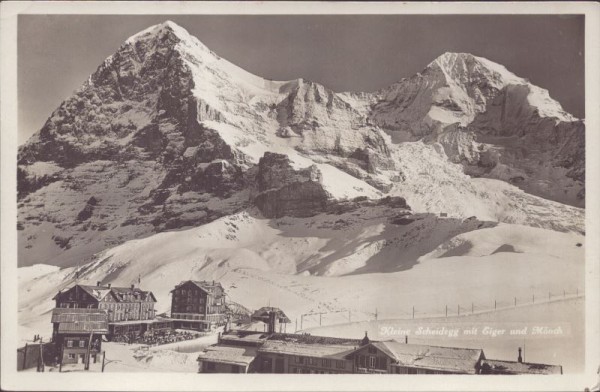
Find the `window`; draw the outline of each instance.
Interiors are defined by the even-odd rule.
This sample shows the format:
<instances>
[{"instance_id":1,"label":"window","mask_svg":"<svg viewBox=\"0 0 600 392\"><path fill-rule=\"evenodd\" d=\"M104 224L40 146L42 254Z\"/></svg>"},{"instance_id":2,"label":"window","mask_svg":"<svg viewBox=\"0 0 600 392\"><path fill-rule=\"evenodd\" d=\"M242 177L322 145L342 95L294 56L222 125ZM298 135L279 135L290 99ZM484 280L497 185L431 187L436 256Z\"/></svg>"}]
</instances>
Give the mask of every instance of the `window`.
<instances>
[{"instance_id":1,"label":"window","mask_svg":"<svg viewBox=\"0 0 600 392\"><path fill-rule=\"evenodd\" d=\"M79 342L79 346L80 348L84 348L85 346L85 340L80 340Z\"/></svg>"},{"instance_id":2,"label":"window","mask_svg":"<svg viewBox=\"0 0 600 392\"><path fill-rule=\"evenodd\" d=\"M69 355L68 353L68 358L71 359L75 359L75 354L71 353Z\"/></svg>"},{"instance_id":3,"label":"window","mask_svg":"<svg viewBox=\"0 0 600 392\"><path fill-rule=\"evenodd\" d=\"M325 367L330 367L331 365L331 360L329 359L322 359L322 366Z\"/></svg>"},{"instance_id":4,"label":"window","mask_svg":"<svg viewBox=\"0 0 600 392\"><path fill-rule=\"evenodd\" d=\"M341 360L337 360L336 363L336 367L340 369L346 368L345 367L345 361Z\"/></svg>"},{"instance_id":5,"label":"window","mask_svg":"<svg viewBox=\"0 0 600 392\"><path fill-rule=\"evenodd\" d=\"M304 362L304 357L297 356L295 359L295 362L301 364L305 363Z\"/></svg>"},{"instance_id":6,"label":"window","mask_svg":"<svg viewBox=\"0 0 600 392\"><path fill-rule=\"evenodd\" d=\"M308 358L308 363L311 365L316 365L317 361L317 359L315 358Z\"/></svg>"},{"instance_id":7,"label":"window","mask_svg":"<svg viewBox=\"0 0 600 392\"><path fill-rule=\"evenodd\" d=\"M67 340L67 347L73 347L73 340Z\"/></svg>"},{"instance_id":8,"label":"window","mask_svg":"<svg viewBox=\"0 0 600 392\"><path fill-rule=\"evenodd\" d=\"M376 358L378 358L374 356L370 356L369 359L369 368L375 368L376 366Z\"/></svg>"}]
</instances>

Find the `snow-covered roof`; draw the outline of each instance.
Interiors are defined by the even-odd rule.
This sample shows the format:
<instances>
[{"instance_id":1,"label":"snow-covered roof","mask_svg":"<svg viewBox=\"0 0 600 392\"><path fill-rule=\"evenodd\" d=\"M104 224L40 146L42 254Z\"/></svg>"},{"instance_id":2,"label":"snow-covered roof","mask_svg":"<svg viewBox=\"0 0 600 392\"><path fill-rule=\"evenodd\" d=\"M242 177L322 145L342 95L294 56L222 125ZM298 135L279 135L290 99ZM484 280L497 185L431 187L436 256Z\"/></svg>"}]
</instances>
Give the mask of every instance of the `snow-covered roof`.
<instances>
[{"instance_id":1,"label":"snow-covered roof","mask_svg":"<svg viewBox=\"0 0 600 392\"><path fill-rule=\"evenodd\" d=\"M211 294L214 289L214 288L219 287L223 290L223 288L220 282L208 281L202 281L189 280L181 282L174 288L174 289L169 292L172 292L182 286L191 282L191 283L208 294Z\"/></svg>"},{"instance_id":2,"label":"snow-covered roof","mask_svg":"<svg viewBox=\"0 0 600 392\"><path fill-rule=\"evenodd\" d=\"M304 344L282 341L272 341L270 340L265 342L259 350L262 353L277 353L302 356L337 359L345 359L345 357L354 351L354 347L346 345L311 344Z\"/></svg>"},{"instance_id":3,"label":"snow-covered roof","mask_svg":"<svg viewBox=\"0 0 600 392\"><path fill-rule=\"evenodd\" d=\"M261 321L268 322L270 312L276 312L276 319L281 323L290 323L291 321L284 312L280 309L276 307L262 307L254 312L251 316L251 320L257 320Z\"/></svg>"},{"instance_id":4,"label":"snow-covered roof","mask_svg":"<svg viewBox=\"0 0 600 392\"><path fill-rule=\"evenodd\" d=\"M108 333L108 320L106 311L97 309L77 308L55 308L52 313L51 322L54 323L58 323L58 333L87 333L93 331L97 333Z\"/></svg>"},{"instance_id":5,"label":"snow-covered roof","mask_svg":"<svg viewBox=\"0 0 600 392\"><path fill-rule=\"evenodd\" d=\"M488 374L562 374L562 366L534 363L528 363L512 361L494 360L486 360L488 359L482 361L482 371Z\"/></svg>"},{"instance_id":6,"label":"snow-covered roof","mask_svg":"<svg viewBox=\"0 0 600 392\"><path fill-rule=\"evenodd\" d=\"M199 354L198 361L205 361L229 364L242 365L249 365L255 358L257 354L257 349L254 347L226 346L219 345L217 346L211 346L205 349L205 351Z\"/></svg>"},{"instance_id":7,"label":"snow-covered roof","mask_svg":"<svg viewBox=\"0 0 600 392\"><path fill-rule=\"evenodd\" d=\"M78 284L63 292L59 292L53 299L57 299L59 295L63 294L77 287L81 288L84 291L96 300L99 301L103 300L109 293L112 293L116 301L119 302L124 301L124 295L131 294L139 296L139 299L144 300L150 299L154 302L157 302L154 294L150 291L145 291L135 287L123 287L101 286L84 285Z\"/></svg>"},{"instance_id":8,"label":"snow-covered roof","mask_svg":"<svg viewBox=\"0 0 600 392\"><path fill-rule=\"evenodd\" d=\"M402 343L393 341L373 342L369 344L383 352L400 366L404 366L460 373L476 373L477 366L480 360L485 357L481 349L475 349L409 344ZM362 350L365 346L357 350Z\"/></svg>"}]
</instances>

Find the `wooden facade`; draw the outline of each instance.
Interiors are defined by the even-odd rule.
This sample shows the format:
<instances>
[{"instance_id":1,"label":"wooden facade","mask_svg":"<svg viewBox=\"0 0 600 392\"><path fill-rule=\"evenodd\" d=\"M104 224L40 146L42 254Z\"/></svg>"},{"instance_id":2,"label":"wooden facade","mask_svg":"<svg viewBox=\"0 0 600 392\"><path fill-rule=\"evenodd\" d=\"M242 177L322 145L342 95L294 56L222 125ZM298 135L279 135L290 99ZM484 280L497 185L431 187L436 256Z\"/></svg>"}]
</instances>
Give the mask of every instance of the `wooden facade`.
<instances>
[{"instance_id":1,"label":"wooden facade","mask_svg":"<svg viewBox=\"0 0 600 392\"><path fill-rule=\"evenodd\" d=\"M52 313L53 333L53 340L58 350L61 364L87 363L89 354L89 363L95 363L98 361L102 346L102 336L108 334L108 328L107 315L105 311L99 309L87 308L55 308Z\"/></svg>"},{"instance_id":2,"label":"wooden facade","mask_svg":"<svg viewBox=\"0 0 600 392\"><path fill-rule=\"evenodd\" d=\"M181 283L172 290L171 316L175 328L202 330L210 330L215 326L224 325L226 320L226 315L225 294L222 286L219 282L195 281L189 280Z\"/></svg>"}]
</instances>

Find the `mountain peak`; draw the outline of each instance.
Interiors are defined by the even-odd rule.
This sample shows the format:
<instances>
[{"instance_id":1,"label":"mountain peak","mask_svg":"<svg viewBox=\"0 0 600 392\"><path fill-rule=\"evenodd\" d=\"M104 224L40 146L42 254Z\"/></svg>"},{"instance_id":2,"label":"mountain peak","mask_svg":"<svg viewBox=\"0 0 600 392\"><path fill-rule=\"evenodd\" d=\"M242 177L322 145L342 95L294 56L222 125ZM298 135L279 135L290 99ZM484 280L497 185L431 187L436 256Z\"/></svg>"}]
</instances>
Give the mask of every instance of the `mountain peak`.
<instances>
[{"instance_id":1,"label":"mountain peak","mask_svg":"<svg viewBox=\"0 0 600 392\"><path fill-rule=\"evenodd\" d=\"M517 76L508 70L502 65L482 57L479 57L469 53L459 52L445 52L429 64L425 69L440 68L446 76L452 79L460 78L461 76L477 74L485 75L499 81L501 85L512 84L526 84L525 80Z\"/></svg>"},{"instance_id":2,"label":"mountain peak","mask_svg":"<svg viewBox=\"0 0 600 392\"><path fill-rule=\"evenodd\" d=\"M201 43L184 28L172 21L168 20L167 21L151 26L135 34L127 39L125 43L132 43L141 40L145 40L166 34L172 35L179 40L188 42L191 41L196 41Z\"/></svg>"}]
</instances>

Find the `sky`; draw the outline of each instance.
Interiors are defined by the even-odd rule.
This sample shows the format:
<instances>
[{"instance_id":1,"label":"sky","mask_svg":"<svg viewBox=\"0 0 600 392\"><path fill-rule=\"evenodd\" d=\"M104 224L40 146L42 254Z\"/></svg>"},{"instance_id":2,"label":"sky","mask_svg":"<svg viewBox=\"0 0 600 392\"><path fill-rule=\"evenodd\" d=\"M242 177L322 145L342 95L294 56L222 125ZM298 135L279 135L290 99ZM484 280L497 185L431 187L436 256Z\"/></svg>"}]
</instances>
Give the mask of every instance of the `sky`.
<instances>
[{"instance_id":1,"label":"sky","mask_svg":"<svg viewBox=\"0 0 600 392\"><path fill-rule=\"evenodd\" d=\"M571 15L287 15L20 15L18 21L18 111L19 145L41 128L50 114L84 82L90 74L130 36L154 24L171 20L183 27L221 57L257 75L274 80L288 80L302 77L322 84L335 91L374 91L421 71L426 65L445 52L467 52L502 64L510 71L549 91L550 95L561 103L564 109L578 117L584 118L584 17Z\"/></svg>"}]
</instances>

